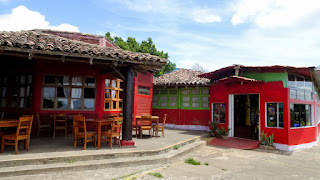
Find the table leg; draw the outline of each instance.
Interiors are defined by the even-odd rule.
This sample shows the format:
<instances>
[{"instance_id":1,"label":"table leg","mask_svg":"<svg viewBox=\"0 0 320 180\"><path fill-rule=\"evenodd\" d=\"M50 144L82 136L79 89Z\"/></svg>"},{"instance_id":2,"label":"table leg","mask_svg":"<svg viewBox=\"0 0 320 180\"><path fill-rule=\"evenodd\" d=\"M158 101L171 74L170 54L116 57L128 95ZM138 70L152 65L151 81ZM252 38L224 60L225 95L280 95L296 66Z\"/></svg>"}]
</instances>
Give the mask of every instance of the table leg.
<instances>
[{"instance_id":1,"label":"table leg","mask_svg":"<svg viewBox=\"0 0 320 180\"><path fill-rule=\"evenodd\" d=\"M100 149L101 145L101 123L98 123L98 149Z\"/></svg>"}]
</instances>

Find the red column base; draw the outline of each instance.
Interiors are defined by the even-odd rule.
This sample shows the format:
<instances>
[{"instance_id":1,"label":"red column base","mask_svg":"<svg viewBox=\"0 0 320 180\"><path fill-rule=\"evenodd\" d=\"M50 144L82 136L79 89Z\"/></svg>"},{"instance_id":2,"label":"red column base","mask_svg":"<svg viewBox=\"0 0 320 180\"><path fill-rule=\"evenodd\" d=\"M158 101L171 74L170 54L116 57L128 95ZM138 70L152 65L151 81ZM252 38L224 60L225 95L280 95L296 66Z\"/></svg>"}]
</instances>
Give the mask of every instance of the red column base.
<instances>
[{"instance_id":1,"label":"red column base","mask_svg":"<svg viewBox=\"0 0 320 180\"><path fill-rule=\"evenodd\" d=\"M122 140L120 141L121 145L122 146L134 146L135 144L133 140Z\"/></svg>"}]
</instances>

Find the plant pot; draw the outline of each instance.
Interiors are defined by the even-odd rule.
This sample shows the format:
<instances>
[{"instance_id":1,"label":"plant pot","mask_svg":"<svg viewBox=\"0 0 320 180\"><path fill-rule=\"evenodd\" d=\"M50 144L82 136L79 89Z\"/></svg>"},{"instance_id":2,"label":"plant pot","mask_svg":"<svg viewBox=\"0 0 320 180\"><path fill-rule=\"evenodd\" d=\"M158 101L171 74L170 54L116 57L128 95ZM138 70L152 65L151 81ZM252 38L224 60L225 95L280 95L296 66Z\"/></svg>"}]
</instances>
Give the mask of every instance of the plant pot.
<instances>
[{"instance_id":1,"label":"plant pot","mask_svg":"<svg viewBox=\"0 0 320 180\"><path fill-rule=\"evenodd\" d=\"M227 135L222 135L221 137L224 139L228 139L230 137Z\"/></svg>"},{"instance_id":2,"label":"plant pot","mask_svg":"<svg viewBox=\"0 0 320 180\"><path fill-rule=\"evenodd\" d=\"M211 131L210 133L211 137L214 137L215 136L215 132Z\"/></svg>"},{"instance_id":3,"label":"plant pot","mask_svg":"<svg viewBox=\"0 0 320 180\"><path fill-rule=\"evenodd\" d=\"M259 148L269 150L274 150L277 149L273 146L264 145L260 144L259 147Z\"/></svg>"}]
</instances>

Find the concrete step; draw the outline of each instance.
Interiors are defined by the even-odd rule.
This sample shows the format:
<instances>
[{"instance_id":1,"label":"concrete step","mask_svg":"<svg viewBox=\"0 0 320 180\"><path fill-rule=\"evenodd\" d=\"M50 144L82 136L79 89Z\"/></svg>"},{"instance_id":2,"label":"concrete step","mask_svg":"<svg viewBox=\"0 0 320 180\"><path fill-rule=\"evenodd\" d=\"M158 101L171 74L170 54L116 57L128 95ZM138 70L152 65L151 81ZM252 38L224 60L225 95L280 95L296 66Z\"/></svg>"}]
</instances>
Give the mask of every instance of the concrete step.
<instances>
[{"instance_id":1,"label":"concrete step","mask_svg":"<svg viewBox=\"0 0 320 180\"><path fill-rule=\"evenodd\" d=\"M89 151L79 154L75 155L71 150L71 152L67 152L47 153L39 155L40 154L31 154L26 157L20 158L0 158L0 168L5 167L12 167L30 165L39 165L59 163L66 163L80 161L97 160L122 158L135 157L152 156L157 155L164 154L172 150L176 147L181 147L199 140L205 136L197 136L190 139L159 149L154 150L134 151L130 151L114 152L110 152L101 151L93 153Z\"/></svg>"},{"instance_id":2,"label":"concrete step","mask_svg":"<svg viewBox=\"0 0 320 180\"><path fill-rule=\"evenodd\" d=\"M108 159L98 159L100 160L95 159L83 161L75 161L63 162L47 164L38 164L36 165L32 164L20 166L16 166L4 167L0 168L0 177L5 177L26 175L30 175L55 172L68 171L91 170L100 168L100 169L112 167L119 167L137 165L147 165L159 163L167 163L172 160L176 158L199 148L202 146L206 145L206 141L198 140L185 144L175 145L166 153L158 154L156 155L154 154L146 156L131 156Z\"/></svg>"}]
</instances>

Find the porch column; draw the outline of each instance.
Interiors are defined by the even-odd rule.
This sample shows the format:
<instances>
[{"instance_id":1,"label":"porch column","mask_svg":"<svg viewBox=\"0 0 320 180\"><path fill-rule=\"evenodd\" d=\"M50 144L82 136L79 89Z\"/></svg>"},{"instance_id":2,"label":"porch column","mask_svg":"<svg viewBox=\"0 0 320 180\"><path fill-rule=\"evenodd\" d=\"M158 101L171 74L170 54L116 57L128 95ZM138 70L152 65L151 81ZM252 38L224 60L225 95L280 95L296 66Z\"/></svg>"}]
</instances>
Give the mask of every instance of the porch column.
<instances>
[{"instance_id":1,"label":"porch column","mask_svg":"<svg viewBox=\"0 0 320 180\"><path fill-rule=\"evenodd\" d=\"M124 116L122 131L122 136L121 145L124 146L134 146L134 142L132 140L132 130L133 110L133 95L134 77L134 73L133 66L128 66L125 73L124 90L123 109L123 118Z\"/></svg>"}]
</instances>

